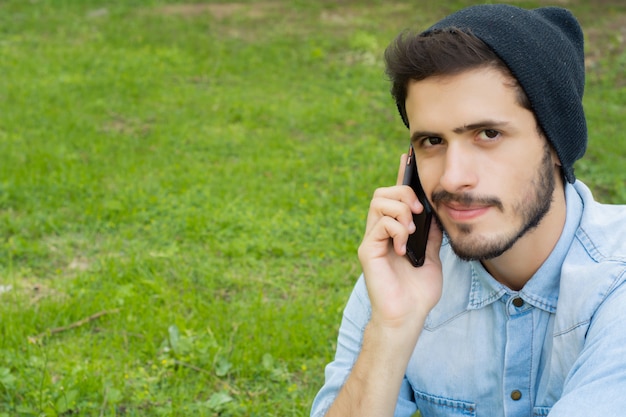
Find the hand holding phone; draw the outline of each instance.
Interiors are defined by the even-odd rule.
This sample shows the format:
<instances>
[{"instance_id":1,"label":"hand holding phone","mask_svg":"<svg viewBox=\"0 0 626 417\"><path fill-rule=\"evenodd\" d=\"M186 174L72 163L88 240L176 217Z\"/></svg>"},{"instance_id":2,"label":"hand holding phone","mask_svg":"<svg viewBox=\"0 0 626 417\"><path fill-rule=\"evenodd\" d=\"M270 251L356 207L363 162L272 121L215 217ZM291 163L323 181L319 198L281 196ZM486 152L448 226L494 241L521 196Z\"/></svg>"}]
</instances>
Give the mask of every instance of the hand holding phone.
<instances>
[{"instance_id":1,"label":"hand holding phone","mask_svg":"<svg viewBox=\"0 0 626 417\"><path fill-rule=\"evenodd\" d=\"M408 185L412 188L423 207L423 211L418 214L413 213L413 221L416 227L415 232L409 235L406 247L406 254L413 266L417 267L422 266L425 260L425 255L426 247L432 216L432 210L419 179L413 146L411 145L409 151L403 179L403 185Z\"/></svg>"}]
</instances>

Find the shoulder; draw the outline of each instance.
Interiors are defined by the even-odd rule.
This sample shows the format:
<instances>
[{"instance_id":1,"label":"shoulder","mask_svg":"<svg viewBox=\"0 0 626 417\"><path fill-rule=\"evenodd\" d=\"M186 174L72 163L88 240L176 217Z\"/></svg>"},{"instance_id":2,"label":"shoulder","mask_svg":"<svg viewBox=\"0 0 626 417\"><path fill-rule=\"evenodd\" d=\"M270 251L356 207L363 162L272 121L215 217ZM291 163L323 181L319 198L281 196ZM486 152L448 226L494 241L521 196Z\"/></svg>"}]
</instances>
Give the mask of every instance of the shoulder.
<instances>
[{"instance_id":1,"label":"shoulder","mask_svg":"<svg viewBox=\"0 0 626 417\"><path fill-rule=\"evenodd\" d=\"M561 268L559 298L557 314L562 319L569 318L563 322L557 321L557 327L569 328L584 323L589 323L591 318L610 295L626 281L626 245L624 237L626 230L626 206L602 204L594 200L592 194L585 185L577 181L574 186L583 204L582 215L573 240Z\"/></svg>"},{"instance_id":2,"label":"shoulder","mask_svg":"<svg viewBox=\"0 0 626 417\"><path fill-rule=\"evenodd\" d=\"M576 233L576 239L578 243L592 260L599 263L606 262L615 262L622 265L626 264L626 239L623 238L626 231L626 205L611 205L599 203L594 199L590 190L582 182L578 181L573 185L583 201L583 211L579 227Z\"/></svg>"}]
</instances>

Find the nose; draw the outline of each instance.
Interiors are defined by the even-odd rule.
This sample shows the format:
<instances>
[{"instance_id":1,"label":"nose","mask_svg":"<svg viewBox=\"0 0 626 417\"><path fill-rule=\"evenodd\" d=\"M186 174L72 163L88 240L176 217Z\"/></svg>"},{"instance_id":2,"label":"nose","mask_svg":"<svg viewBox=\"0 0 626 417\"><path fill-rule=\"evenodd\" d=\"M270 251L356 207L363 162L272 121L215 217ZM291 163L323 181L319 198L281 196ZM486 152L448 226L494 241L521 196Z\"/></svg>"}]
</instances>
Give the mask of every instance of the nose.
<instances>
[{"instance_id":1,"label":"nose","mask_svg":"<svg viewBox=\"0 0 626 417\"><path fill-rule=\"evenodd\" d=\"M461 142L451 142L448 146L445 153L444 171L440 179L440 186L450 193L457 193L470 190L477 185L478 179L476 168L476 161L472 154L471 150Z\"/></svg>"}]
</instances>

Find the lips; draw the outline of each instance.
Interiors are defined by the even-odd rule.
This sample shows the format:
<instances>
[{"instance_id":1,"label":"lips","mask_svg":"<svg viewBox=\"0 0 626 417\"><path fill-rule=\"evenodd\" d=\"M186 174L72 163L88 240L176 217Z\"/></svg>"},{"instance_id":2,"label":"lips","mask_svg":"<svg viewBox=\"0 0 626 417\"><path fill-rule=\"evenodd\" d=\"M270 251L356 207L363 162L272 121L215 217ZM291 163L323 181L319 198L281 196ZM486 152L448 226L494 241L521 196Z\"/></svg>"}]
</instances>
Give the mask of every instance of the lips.
<instances>
[{"instance_id":1,"label":"lips","mask_svg":"<svg viewBox=\"0 0 626 417\"><path fill-rule=\"evenodd\" d=\"M494 196L465 193L450 193L444 190L439 190L432 193L432 200L433 204L437 209L438 214L446 216L452 221L460 223L474 221L483 216L493 209L504 213L504 208L500 199Z\"/></svg>"},{"instance_id":2,"label":"lips","mask_svg":"<svg viewBox=\"0 0 626 417\"><path fill-rule=\"evenodd\" d=\"M442 208L446 213L449 218L457 222L467 222L472 221L482 216L488 212L491 208L491 206L480 205L476 205L468 206L450 202L442 204Z\"/></svg>"}]
</instances>

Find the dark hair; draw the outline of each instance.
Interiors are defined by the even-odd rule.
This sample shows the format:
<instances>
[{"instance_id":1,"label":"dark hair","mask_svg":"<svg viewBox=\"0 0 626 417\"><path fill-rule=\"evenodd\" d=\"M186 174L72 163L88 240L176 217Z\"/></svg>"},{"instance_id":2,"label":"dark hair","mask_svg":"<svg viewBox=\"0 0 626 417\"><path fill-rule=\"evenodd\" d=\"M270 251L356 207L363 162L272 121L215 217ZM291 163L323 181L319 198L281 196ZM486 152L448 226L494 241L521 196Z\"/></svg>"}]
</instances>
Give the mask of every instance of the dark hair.
<instances>
[{"instance_id":1,"label":"dark hair","mask_svg":"<svg viewBox=\"0 0 626 417\"><path fill-rule=\"evenodd\" d=\"M386 66L386 72L392 83L391 92L405 125L409 127L405 106L408 84L410 80L419 81L433 76L454 75L464 71L484 67L490 67L500 70L510 81L510 87L517 89L517 98L519 105L531 111L531 104L526 94L504 62L481 40L472 34L453 28L444 30L435 30L425 35L408 32L401 33L387 48L384 55Z\"/></svg>"}]
</instances>

